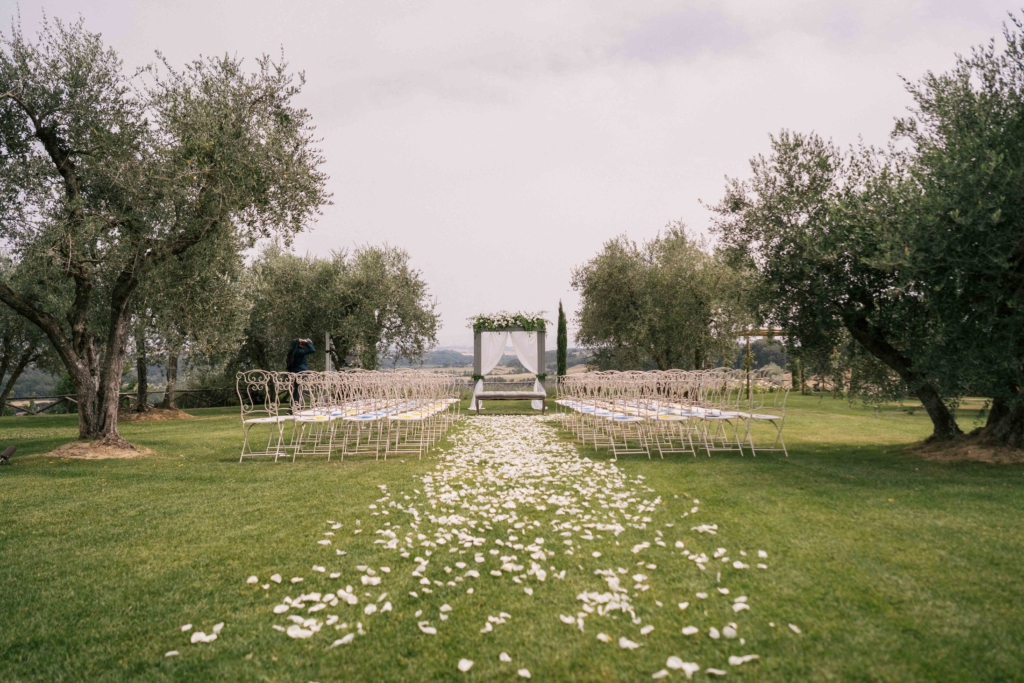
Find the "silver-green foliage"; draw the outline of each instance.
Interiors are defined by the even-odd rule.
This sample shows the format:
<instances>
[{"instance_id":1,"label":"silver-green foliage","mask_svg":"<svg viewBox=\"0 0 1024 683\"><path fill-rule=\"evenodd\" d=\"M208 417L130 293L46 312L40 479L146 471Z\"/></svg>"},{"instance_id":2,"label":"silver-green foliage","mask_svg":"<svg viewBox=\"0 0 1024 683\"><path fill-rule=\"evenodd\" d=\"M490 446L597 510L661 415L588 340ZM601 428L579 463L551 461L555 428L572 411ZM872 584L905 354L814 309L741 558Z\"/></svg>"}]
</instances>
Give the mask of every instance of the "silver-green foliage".
<instances>
[{"instance_id":1,"label":"silver-green foliage","mask_svg":"<svg viewBox=\"0 0 1024 683\"><path fill-rule=\"evenodd\" d=\"M736 336L751 321L744 301L749 283L742 273L731 267L703 241L688 236L681 223L669 225L664 235L640 245L623 236L608 241L597 256L572 271L572 286L581 296L581 307L577 313L577 342L594 352L594 364L601 368L627 369L632 368L691 369L719 363L732 355Z\"/></svg>"},{"instance_id":2,"label":"silver-green foliage","mask_svg":"<svg viewBox=\"0 0 1024 683\"><path fill-rule=\"evenodd\" d=\"M6 242L15 261L33 272L32 282L0 282L0 300L44 331L69 373L78 394L80 436L124 445L117 432L117 403L134 296L140 284L154 278L169 259L187 259L196 248L220 239L248 246L260 238L276 236L286 240L301 229L325 201L324 176L308 112L293 104L303 79L294 80L284 64L263 56L249 70L237 57L201 58L177 70L162 59L133 78L124 75L119 57L80 22L70 25L46 22L34 42L16 28L0 39L0 238Z\"/></svg>"},{"instance_id":3,"label":"silver-green foliage","mask_svg":"<svg viewBox=\"0 0 1024 683\"><path fill-rule=\"evenodd\" d=\"M290 341L296 338L311 338L319 352L310 359L314 364L323 367L324 350L320 346L327 332L332 335L334 346L333 361L336 367L342 367L349 356L356 357L363 368L376 369L383 358L416 362L436 343L436 334L440 319L421 273L410 265L408 253L402 249L385 245L360 247L350 254L345 251L334 252L330 258L300 257L274 247L266 249L248 271L246 282L252 301L241 359L241 365L268 369L282 368Z\"/></svg>"}]
</instances>

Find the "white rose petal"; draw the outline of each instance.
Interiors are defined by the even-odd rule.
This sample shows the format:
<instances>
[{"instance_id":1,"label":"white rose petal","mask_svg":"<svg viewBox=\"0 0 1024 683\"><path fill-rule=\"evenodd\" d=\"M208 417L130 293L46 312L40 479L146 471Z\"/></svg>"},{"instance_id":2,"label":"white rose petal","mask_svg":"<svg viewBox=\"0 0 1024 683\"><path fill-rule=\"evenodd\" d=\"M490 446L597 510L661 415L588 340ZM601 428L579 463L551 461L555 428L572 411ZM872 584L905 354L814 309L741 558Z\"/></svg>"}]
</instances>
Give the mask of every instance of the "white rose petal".
<instances>
[{"instance_id":1,"label":"white rose petal","mask_svg":"<svg viewBox=\"0 0 1024 683\"><path fill-rule=\"evenodd\" d=\"M330 649L341 645L346 645L352 642L355 637L355 633L349 633L341 638L336 640L331 644Z\"/></svg>"},{"instance_id":2,"label":"white rose petal","mask_svg":"<svg viewBox=\"0 0 1024 683\"><path fill-rule=\"evenodd\" d=\"M639 644L630 640L623 636L619 639L618 643L620 648L633 650L639 648L640 646Z\"/></svg>"},{"instance_id":3,"label":"white rose petal","mask_svg":"<svg viewBox=\"0 0 1024 683\"><path fill-rule=\"evenodd\" d=\"M464 659L460 659L458 663L458 669L464 673L469 671L472 667L474 663L472 660Z\"/></svg>"},{"instance_id":4,"label":"white rose petal","mask_svg":"<svg viewBox=\"0 0 1024 683\"><path fill-rule=\"evenodd\" d=\"M304 639L312 637L314 635L314 631L309 629L304 628L298 624L292 624L287 628L286 633L288 636L294 639Z\"/></svg>"}]
</instances>

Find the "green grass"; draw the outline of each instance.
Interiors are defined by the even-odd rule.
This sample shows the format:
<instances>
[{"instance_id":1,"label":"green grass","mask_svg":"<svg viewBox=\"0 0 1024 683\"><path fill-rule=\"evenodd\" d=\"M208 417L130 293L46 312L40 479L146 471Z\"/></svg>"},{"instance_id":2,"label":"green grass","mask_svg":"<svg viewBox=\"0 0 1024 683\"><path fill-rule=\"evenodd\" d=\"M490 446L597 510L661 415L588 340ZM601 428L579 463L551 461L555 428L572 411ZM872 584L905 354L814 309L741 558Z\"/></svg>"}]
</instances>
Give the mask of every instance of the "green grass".
<instances>
[{"instance_id":1,"label":"green grass","mask_svg":"<svg viewBox=\"0 0 1024 683\"><path fill-rule=\"evenodd\" d=\"M515 668L491 666L502 649L528 660L535 680L648 680L671 653L710 666L738 650L720 641L678 635L684 621L702 625L700 613L681 613L673 605L712 581L688 563L661 563L650 593L639 598L656 627L649 646L630 654L595 642L596 620L583 635L551 619L552 612L576 613L575 592L593 588L593 577L569 574L568 586L549 581L532 600L501 582L479 581L476 594L442 598L455 608L450 626L431 639L416 631L412 601L401 599L414 586L404 563L372 542L379 517L371 517L367 506L380 497L378 484L410 492L433 466L432 459L368 460L236 463L241 431L233 409L193 411L195 420L122 426L125 437L155 452L136 460L73 462L41 456L76 435L75 416L0 419L0 445L18 444L13 466L0 469L0 680L317 680L509 680ZM630 474L641 474L666 502L655 514L655 526L672 521L681 534L691 525L679 516L700 498L699 521L720 525L714 539L685 532L688 546L767 549L770 571L748 571L728 583L734 594L749 594L754 609L741 615L747 647L763 659L731 670L726 680L952 680L995 681L1024 680L1024 615L1019 608L1024 582L1019 559L1024 553L1024 467L932 463L903 452L903 445L928 435L927 416L892 406L877 412L831 398L791 397L786 433L791 456L671 456L664 461L628 456L617 463ZM249 574L311 577L309 566L330 561L344 572L342 582L354 583L356 563L395 567L386 590L398 598L394 614L374 617L368 638L327 651L325 638L294 642L270 628L270 608L287 589L265 592L243 582ZM367 532L338 539L349 555L335 559L313 545L328 518L343 522L348 532L359 518ZM220 620L228 625L214 644L189 646L179 627L187 622L205 630ZM626 545L652 535L636 532L606 554L609 563L636 565ZM497 637L477 633L487 616L501 609L514 615ZM527 405L490 403L484 415L528 411ZM464 655L479 662L465 677L453 665ZM735 618L709 599L709 621ZM800 637L783 627L790 622L801 625ZM583 449L585 456L607 460L609 455ZM163 658L170 648L182 651L181 657Z\"/></svg>"}]
</instances>

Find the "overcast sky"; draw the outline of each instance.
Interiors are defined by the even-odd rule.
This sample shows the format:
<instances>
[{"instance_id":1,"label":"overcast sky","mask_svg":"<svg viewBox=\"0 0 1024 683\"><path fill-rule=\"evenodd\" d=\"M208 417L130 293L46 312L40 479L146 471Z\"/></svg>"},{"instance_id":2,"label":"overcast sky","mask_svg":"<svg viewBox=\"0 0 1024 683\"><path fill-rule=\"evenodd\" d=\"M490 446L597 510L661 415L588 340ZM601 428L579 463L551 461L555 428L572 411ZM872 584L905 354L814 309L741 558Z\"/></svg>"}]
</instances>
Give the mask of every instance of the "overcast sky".
<instances>
[{"instance_id":1,"label":"overcast sky","mask_svg":"<svg viewBox=\"0 0 1024 683\"><path fill-rule=\"evenodd\" d=\"M713 204L721 195L725 176L745 176L750 157L767 149L768 135L783 128L817 132L840 143L884 143L894 120L910 104L899 76L915 80L927 70L948 70L956 54L998 35L1011 5L989 0L925 0L649 2L350 2L174 0L61 0L20 3L22 28L34 33L43 13L71 21L80 15L120 53L128 69L150 62L158 49L176 65L203 55L230 53L245 57L280 53L308 78L301 102L310 110L322 138L334 203L296 244L296 251L320 254L360 244L386 242L406 248L437 298L442 319L441 344L472 344L467 316L502 309L545 310L552 321L561 297L571 318L578 301L570 286L570 269L592 257L607 239L624 232L637 241L651 238L670 221L681 219L695 232L706 232L710 216L699 200ZM5 33L19 4L0 0Z\"/></svg>"}]
</instances>

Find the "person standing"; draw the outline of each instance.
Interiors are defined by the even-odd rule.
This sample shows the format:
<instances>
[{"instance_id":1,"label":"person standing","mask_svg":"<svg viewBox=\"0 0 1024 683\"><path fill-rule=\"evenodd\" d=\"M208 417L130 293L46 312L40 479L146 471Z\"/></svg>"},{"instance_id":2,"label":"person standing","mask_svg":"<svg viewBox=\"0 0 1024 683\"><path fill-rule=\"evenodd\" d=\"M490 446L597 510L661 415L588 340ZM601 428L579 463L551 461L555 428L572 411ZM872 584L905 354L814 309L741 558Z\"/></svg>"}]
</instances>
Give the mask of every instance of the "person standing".
<instances>
[{"instance_id":1,"label":"person standing","mask_svg":"<svg viewBox=\"0 0 1024 683\"><path fill-rule=\"evenodd\" d=\"M288 372L297 373L309 370L307 357L317 351L310 339L303 339L299 338L293 340L287 355L286 366Z\"/></svg>"},{"instance_id":2,"label":"person standing","mask_svg":"<svg viewBox=\"0 0 1024 683\"><path fill-rule=\"evenodd\" d=\"M286 367L288 372L293 373L299 373L308 371L308 356L316 352L311 339L293 339L286 358ZM292 392L293 406L302 404L302 391L297 380L292 383Z\"/></svg>"}]
</instances>

